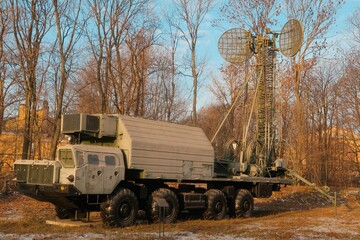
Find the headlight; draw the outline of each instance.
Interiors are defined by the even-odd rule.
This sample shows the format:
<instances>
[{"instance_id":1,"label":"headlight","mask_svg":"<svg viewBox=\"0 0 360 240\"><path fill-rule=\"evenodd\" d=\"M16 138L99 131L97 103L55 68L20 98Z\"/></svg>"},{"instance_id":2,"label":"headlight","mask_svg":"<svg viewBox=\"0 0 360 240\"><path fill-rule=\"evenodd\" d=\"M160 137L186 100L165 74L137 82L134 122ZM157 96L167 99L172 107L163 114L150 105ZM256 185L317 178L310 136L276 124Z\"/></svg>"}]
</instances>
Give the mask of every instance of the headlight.
<instances>
[{"instance_id":1,"label":"headlight","mask_svg":"<svg viewBox=\"0 0 360 240\"><path fill-rule=\"evenodd\" d=\"M74 175L70 175L66 178L71 182L73 182L75 179Z\"/></svg>"}]
</instances>

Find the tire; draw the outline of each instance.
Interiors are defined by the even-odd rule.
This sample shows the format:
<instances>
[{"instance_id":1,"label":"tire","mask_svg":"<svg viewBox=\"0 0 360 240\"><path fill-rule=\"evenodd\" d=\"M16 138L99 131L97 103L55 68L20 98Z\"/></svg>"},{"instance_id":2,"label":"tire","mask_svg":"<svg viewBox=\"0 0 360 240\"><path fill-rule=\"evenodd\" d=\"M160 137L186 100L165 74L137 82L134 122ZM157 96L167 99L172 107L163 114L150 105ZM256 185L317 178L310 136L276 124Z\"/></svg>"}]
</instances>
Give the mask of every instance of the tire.
<instances>
[{"instance_id":1,"label":"tire","mask_svg":"<svg viewBox=\"0 0 360 240\"><path fill-rule=\"evenodd\" d=\"M237 194L235 201L235 217L238 218L247 218L252 216L254 207L254 203L253 198L251 194L248 190L244 189L240 189Z\"/></svg>"},{"instance_id":2,"label":"tire","mask_svg":"<svg viewBox=\"0 0 360 240\"><path fill-rule=\"evenodd\" d=\"M224 219L226 215L228 210L227 207L227 202L226 198L224 194L221 190L215 189L210 189L204 194L208 197L207 204L207 208L203 214L203 218L207 220L219 220Z\"/></svg>"},{"instance_id":3,"label":"tire","mask_svg":"<svg viewBox=\"0 0 360 240\"><path fill-rule=\"evenodd\" d=\"M60 219L74 219L75 217L75 210L70 209L66 209L59 207L56 206L55 208L56 216Z\"/></svg>"},{"instance_id":4,"label":"tire","mask_svg":"<svg viewBox=\"0 0 360 240\"><path fill-rule=\"evenodd\" d=\"M130 190L126 188L122 188L106 202L101 205L100 208L102 220L105 226L112 227L127 227L133 225L136 219L138 211L138 201L134 193Z\"/></svg>"},{"instance_id":5,"label":"tire","mask_svg":"<svg viewBox=\"0 0 360 240\"><path fill-rule=\"evenodd\" d=\"M165 209L164 217L163 222L167 224L169 223L173 223L177 220L179 212L179 203L178 199L176 195L172 190L165 188L160 188L158 189L152 193L149 199L150 220L155 223L160 221L161 220L159 215L160 213L160 209L156 201L155 202L155 198L161 198L165 199L169 206L169 207Z\"/></svg>"}]
</instances>

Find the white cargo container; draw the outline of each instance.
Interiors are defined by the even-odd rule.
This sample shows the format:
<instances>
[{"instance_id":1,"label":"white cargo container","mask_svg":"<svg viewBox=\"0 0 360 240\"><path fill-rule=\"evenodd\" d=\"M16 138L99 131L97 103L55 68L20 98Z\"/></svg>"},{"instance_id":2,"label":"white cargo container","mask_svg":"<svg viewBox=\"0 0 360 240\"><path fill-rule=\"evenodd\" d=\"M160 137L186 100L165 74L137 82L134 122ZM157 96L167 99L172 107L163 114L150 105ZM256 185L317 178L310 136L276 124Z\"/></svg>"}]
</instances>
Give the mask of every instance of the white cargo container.
<instances>
[{"instance_id":1,"label":"white cargo container","mask_svg":"<svg viewBox=\"0 0 360 240\"><path fill-rule=\"evenodd\" d=\"M119 116L118 127L118 139L115 144L125 151L127 158L127 165L129 169L133 169L144 170L143 178L150 178L175 179L180 181L184 179L211 179L213 175L214 155L214 150L204 133L200 128L164 122L143 119L125 116Z\"/></svg>"}]
</instances>

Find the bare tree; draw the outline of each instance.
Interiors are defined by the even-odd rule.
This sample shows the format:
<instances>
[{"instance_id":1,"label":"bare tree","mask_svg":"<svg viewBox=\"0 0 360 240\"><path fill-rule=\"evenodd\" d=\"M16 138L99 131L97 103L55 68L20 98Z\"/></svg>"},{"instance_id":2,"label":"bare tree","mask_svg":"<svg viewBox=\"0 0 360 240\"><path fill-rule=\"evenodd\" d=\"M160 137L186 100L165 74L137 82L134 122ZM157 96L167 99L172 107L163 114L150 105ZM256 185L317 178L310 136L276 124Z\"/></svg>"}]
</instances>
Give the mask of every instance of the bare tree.
<instances>
[{"instance_id":1,"label":"bare tree","mask_svg":"<svg viewBox=\"0 0 360 240\"><path fill-rule=\"evenodd\" d=\"M145 83L147 63L143 61L147 58L147 48L152 40L149 39L147 21L149 20L148 15L151 11L149 8L148 2L143 0L137 0L135 1L131 1L131 4L125 5L120 10L113 13L122 21L114 21L110 29L112 42L115 50L112 57L107 59L111 60L115 63L111 65L110 74L114 90L114 104L118 111L123 114L133 114L141 116L145 106L140 102L145 93Z\"/></svg>"},{"instance_id":2,"label":"bare tree","mask_svg":"<svg viewBox=\"0 0 360 240\"><path fill-rule=\"evenodd\" d=\"M277 23L274 17L280 13L281 8L278 0L274 0L258 1L257 0L243 1L230 0L222 6L220 10L221 13L229 22L239 26L244 29L249 30L257 35L261 35L265 34L265 28Z\"/></svg>"},{"instance_id":3,"label":"bare tree","mask_svg":"<svg viewBox=\"0 0 360 240\"><path fill-rule=\"evenodd\" d=\"M145 118L157 119L167 121L176 121L185 114L186 105L184 100L181 98L178 84L175 79L176 75L176 66L174 60L174 50L165 48L165 47L154 46L152 49L150 70L151 74L148 79L147 85L147 89Z\"/></svg>"},{"instance_id":4,"label":"bare tree","mask_svg":"<svg viewBox=\"0 0 360 240\"><path fill-rule=\"evenodd\" d=\"M359 44L360 44L360 7L356 9L355 10L353 14L348 20L350 24L350 31L352 32L354 41Z\"/></svg>"},{"instance_id":5,"label":"bare tree","mask_svg":"<svg viewBox=\"0 0 360 240\"><path fill-rule=\"evenodd\" d=\"M357 8L352 16L349 20L353 30L353 38L355 42L355 46L345 54L345 75L342 81L342 85L343 89L342 93L344 106L344 110L348 113L344 115L346 115L350 121L348 124L347 128L352 129L353 133L360 134L359 125L360 127L360 18L359 11L360 13L360 8Z\"/></svg>"},{"instance_id":6,"label":"bare tree","mask_svg":"<svg viewBox=\"0 0 360 240\"><path fill-rule=\"evenodd\" d=\"M93 113L98 113L102 112L102 99L99 95L99 90L98 81L96 81L96 73L97 69L92 66L96 66L95 60L89 61L83 70L79 71L76 79L73 88L77 90L76 97L76 104L75 111L80 112Z\"/></svg>"},{"instance_id":7,"label":"bare tree","mask_svg":"<svg viewBox=\"0 0 360 240\"><path fill-rule=\"evenodd\" d=\"M215 103L200 109L198 117L198 124L204 131L209 140L210 139L212 138L214 134L214 126L218 125L219 123L219 119L223 119L222 118L224 114L224 108L222 104L219 104ZM228 140L229 134L228 128L222 128L218 135L218 139L215 143L214 146L215 152L215 156L219 159L223 159L225 151L224 152L224 147L227 140Z\"/></svg>"},{"instance_id":8,"label":"bare tree","mask_svg":"<svg viewBox=\"0 0 360 240\"><path fill-rule=\"evenodd\" d=\"M344 1L302 0L296 1L286 0L285 3L287 15L289 19L294 18L298 19L302 23L304 31L304 43L301 49L295 57L291 59L293 74L293 80L296 104L296 120L297 142L295 143L296 149L296 158L299 164L307 157L304 155L305 143L305 137L304 126L306 126L302 107L301 92L301 79L313 65L307 63L309 60L317 57L326 46L326 40L324 37L330 27L335 21L335 16L337 11L342 5Z\"/></svg>"},{"instance_id":9,"label":"bare tree","mask_svg":"<svg viewBox=\"0 0 360 240\"><path fill-rule=\"evenodd\" d=\"M360 124L360 60L360 52L359 48L354 48L347 52L345 58L344 75L341 79L338 85L340 100L339 114L341 118L341 122L344 130L348 132L347 137L348 144L350 147L352 153L355 154L354 160L358 165L358 169L360 169L360 165L358 161L360 157L360 148L359 144L360 138L360 132L359 128Z\"/></svg>"},{"instance_id":10,"label":"bare tree","mask_svg":"<svg viewBox=\"0 0 360 240\"><path fill-rule=\"evenodd\" d=\"M237 96L245 82L245 72L242 65L229 64L220 68L222 75L220 78L213 78L212 83L209 87L211 93L216 97L217 103L221 105L223 110L227 110L228 109L237 101L236 107L230 113L227 119L228 127L228 135L232 138L238 139L241 135L242 129L239 123L240 122L245 119L244 112L239 113L239 109L244 107L244 100L245 96L242 96L237 100ZM215 126L219 126L218 122Z\"/></svg>"},{"instance_id":11,"label":"bare tree","mask_svg":"<svg viewBox=\"0 0 360 240\"><path fill-rule=\"evenodd\" d=\"M176 86L175 79L177 75L177 67L175 59L177 51L179 39L178 30L173 32L171 24L169 24L170 44L170 56L171 62L170 60L171 72L170 76L171 80L171 85L167 88L166 103L167 101L166 108L166 120L171 121L175 114L173 112L173 108L175 104L175 100ZM171 18L167 17L168 21Z\"/></svg>"},{"instance_id":12,"label":"bare tree","mask_svg":"<svg viewBox=\"0 0 360 240\"><path fill-rule=\"evenodd\" d=\"M221 135L216 138L214 144L221 153L221 147L227 147L226 142L234 140L239 140L243 134L243 124L240 123L246 123L248 117L244 112L244 104L248 104L244 101L247 96L238 94L244 89L245 77L245 71L242 65L229 64L220 68L222 74L221 77L213 78L212 83L209 88L215 99L221 114L217 121L213 122L213 126L221 126L221 122L229 109L235 104L233 109L229 113L221 130ZM213 138L215 133L219 129L212 129L210 139ZM210 107L215 111L214 105ZM255 96L251 94L253 98ZM250 136L248 135L244 137Z\"/></svg>"},{"instance_id":13,"label":"bare tree","mask_svg":"<svg viewBox=\"0 0 360 240\"><path fill-rule=\"evenodd\" d=\"M37 100L37 68L41 51L41 44L45 35L49 29L49 19L51 16L51 5L46 1L33 0L30 2L23 0L10 0L12 16L13 32L16 49L16 59L21 70L21 76L24 82L25 94L25 107L24 138L23 143L22 158L27 159L30 155L32 141L33 127L36 120Z\"/></svg>"},{"instance_id":14,"label":"bare tree","mask_svg":"<svg viewBox=\"0 0 360 240\"><path fill-rule=\"evenodd\" d=\"M306 116L308 128L309 128L306 140L308 146L306 152L308 164L305 165L309 178L313 178L316 182L327 185L329 177L329 169L331 158L332 146L332 136L334 129L335 116L337 105L337 95L335 87L339 78L339 66L337 62L327 62L326 64L320 65L313 68L303 80L303 83L306 87L306 92L304 95L306 103Z\"/></svg>"},{"instance_id":15,"label":"bare tree","mask_svg":"<svg viewBox=\"0 0 360 240\"><path fill-rule=\"evenodd\" d=\"M54 51L58 53L60 60L60 74L59 79L54 78L56 82L55 86L57 86L54 93L56 97L56 106L53 125L54 126L50 152L50 158L55 159L56 151L60 134L61 118L63 111L63 105L64 95L71 73L75 61L74 56L75 46L81 35L78 29L83 29L82 25L79 28L80 22L79 17L82 1L63 1L60 5L57 0L53 0L52 2L54 10L54 14L56 23L57 37L56 46L53 47L57 50Z\"/></svg>"},{"instance_id":16,"label":"bare tree","mask_svg":"<svg viewBox=\"0 0 360 240\"><path fill-rule=\"evenodd\" d=\"M197 101L198 83L202 67L204 67L200 63L197 52L197 42L200 35L199 28L208 12L211 8L213 4L213 0L174 0L175 8L174 14L172 14L171 19L168 19L171 25L176 29L181 32L182 37L186 42L191 53L191 75L193 79L193 93L192 116L192 121L194 125L197 125Z\"/></svg>"},{"instance_id":17,"label":"bare tree","mask_svg":"<svg viewBox=\"0 0 360 240\"><path fill-rule=\"evenodd\" d=\"M5 104L5 99L7 91L6 80L7 76L7 66L6 68L7 63L4 42L9 34L10 17L9 12L5 3L1 1L0 10L0 134L2 133L3 127L4 118Z\"/></svg>"},{"instance_id":18,"label":"bare tree","mask_svg":"<svg viewBox=\"0 0 360 240\"><path fill-rule=\"evenodd\" d=\"M95 77L102 104L102 112L109 112L109 103L113 103L114 107L122 114L129 113L128 109L129 103L128 98L133 91L128 88L134 86L132 82L128 82L129 77L128 73L131 56L127 48L131 42L131 37L139 36L138 33L148 27L146 23L149 10L148 0L133 0L129 1L121 0L114 0L110 1L100 0L88 1L91 10L90 15L90 20L96 28L95 32L92 32L89 27L87 33L88 40L90 44L92 56L95 61L95 65L96 73ZM128 42L125 43L126 38Z\"/></svg>"},{"instance_id":19,"label":"bare tree","mask_svg":"<svg viewBox=\"0 0 360 240\"><path fill-rule=\"evenodd\" d=\"M101 112L105 114L108 110L108 106L109 102L108 95L109 78L103 75L103 70L104 72L103 65L104 60L106 57L106 45L112 45L106 42L110 41L109 25L111 26L110 20L117 17L108 15L113 11L115 6L117 5L118 1L106 1L98 0L96 1L88 1L88 5L90 9L90 15L89 22L93 22L96 28L96 30L93 34L90 27L86 28L86 34L91 48L92 56L95 60L95 74L93 77L96 81L100 95L101 101ZM119 7L121 10L122 3L120 3ZM111 54L109 57L111 58Z\"/></svg>"},{"instance_id":20,"label":"bare tree","mask_svg":"<svg viewBox=\"0 0 360 240\"><path fill-rule=\"evenodd\" d=\"M166 117L167 121L173 121L176 114L174 111L176 111L176 107L175 98L177 92L179 88L176 83L176 79L178 78L179 74L179 66L176 59L178 52L178 48L180 37L180 30L172 25L173 19L172 12L168 11L168 7L162 11L165 13L165 20L167 24L168 30L167 34L169 38L168 42L170 42L170 47L169 45L166 52L169 52L169 56L168 65L170 68L166 76L162 76L163 71L160 70L159 78L170 78L170 82L168 86L165 90L166 113ZM166 69L168 68L164 66L165 68L160 69ZM165 87L166 85L165 81L164 83ZM163 56L167 56L167 54Z\"/></svg>"}]
</instances>

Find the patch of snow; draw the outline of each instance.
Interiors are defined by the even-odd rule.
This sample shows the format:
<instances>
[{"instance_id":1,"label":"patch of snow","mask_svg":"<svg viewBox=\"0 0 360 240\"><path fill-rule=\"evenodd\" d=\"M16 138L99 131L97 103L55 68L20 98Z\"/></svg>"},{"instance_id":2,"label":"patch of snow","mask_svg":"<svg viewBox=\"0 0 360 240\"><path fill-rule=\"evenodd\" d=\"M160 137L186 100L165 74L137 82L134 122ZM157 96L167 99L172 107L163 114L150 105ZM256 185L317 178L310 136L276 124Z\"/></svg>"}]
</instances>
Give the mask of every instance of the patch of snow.
<instances>
[{"instance_id":1,"label":"patch of snow","mask_svg":"<svg viewBox=\"0 0 360 240\"><path fill-rule=\"evenodd\" d=\"M329 226L317 226L319 227L315 227L311 228L312 231L322 233L335 233L333 232L340 234L346 234L356 236L359 234L357 232L349 229L339 227Z\"/></svg>"},{"instance_id":2,"label":"patch of snow","mask_svg":"<svg viewBox=\"0 0 360 240\"><path fill-rule=\"evenodd\" d=\"M165 237L171 237L176 239L177 240L201 240L205 239L210 240L253 240L256 238L247 238L234 235L225 235L221 234L217 235L209 235L197 234L190 232L177 232L173 233L167 233L166 232Z\"/></svg>"},{"instance_id":3,"label":"patch of snow","mask_svg":"<svg viewBox=\"0 0 360 240\"><path fill-rule=\"evenodd\" d=\"M81 233L83 234L78 234L77 237L77 239L104 239L104 238L108 239L107 235L96 233Z\"/></svg>"},{"instance_id":4,"label":"patch of snow","mask_svg":"<svg viewBox=\"0 0 360 240\"><path fill-rule=\"evenodd\" d=\"M92 239L116 239L123 237L118 235L112 237L111 234L87 233L60 234L46 234L22 234L24 235L16 234L6 234L0 233L0 239L13 240L24 240L55 239L53 240L60 239ZM205 239L210 240L255 240L255 238L247 238L239 236L233 235L225 235L221 234L217 235L209 235L197 234L190 232L165 232L164 235L165 238L169 237L173 238L177 240L201 240ZM137 235L139 236L139 239L145 237L156 238L160 236L159 233L150 232L148 233L140 233L123 234L124 239L131 235L133 237ZM161 233L160 237L163 236Z\"/></svg>"},{"instance_id":5,"label":"patch of snow","mask_svg":"<svg viewBox=\"0 0 360 240\"><path fill-rule=\"evenodd\" d=\"M105 235L106 234L90 233L83 233L63 234L13 234L6 234L0 233L0 239L13 240L25 240L52 239L56 240L57 239L103 239L109 239L109 236Z\"/></svg>"},{"instance_id":6,"label":"patch of snow","mask_svg":"<svg viewBox=\"0 0 360 240\"><path fill-rule=\"evenodd\" d=\"M360 226L360 222L358 221L345 221L339 218L329 218L324 217L320 218L307 218L309 222L316 222L321 224L318 226L309 226L303 227L301 228L301 232L306 231L318 233L335 233L339 234L350 235L356 237L360 237L359 233L354 229L356 229Z\"/></svg>"}]
</instances>

